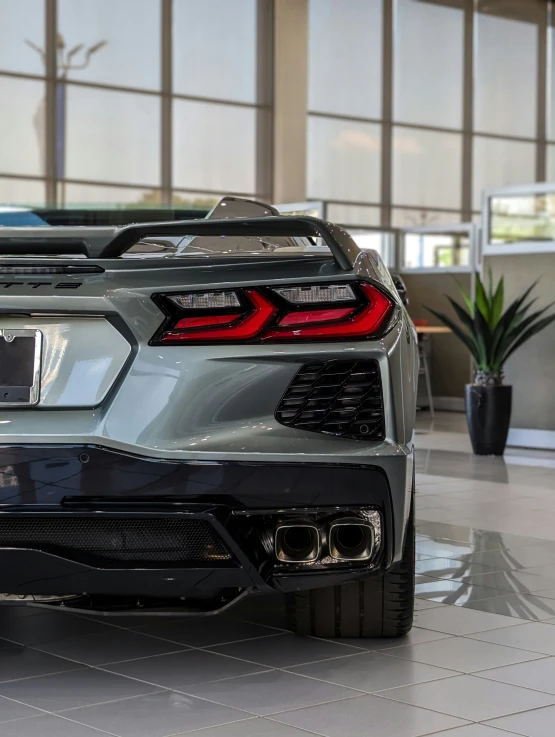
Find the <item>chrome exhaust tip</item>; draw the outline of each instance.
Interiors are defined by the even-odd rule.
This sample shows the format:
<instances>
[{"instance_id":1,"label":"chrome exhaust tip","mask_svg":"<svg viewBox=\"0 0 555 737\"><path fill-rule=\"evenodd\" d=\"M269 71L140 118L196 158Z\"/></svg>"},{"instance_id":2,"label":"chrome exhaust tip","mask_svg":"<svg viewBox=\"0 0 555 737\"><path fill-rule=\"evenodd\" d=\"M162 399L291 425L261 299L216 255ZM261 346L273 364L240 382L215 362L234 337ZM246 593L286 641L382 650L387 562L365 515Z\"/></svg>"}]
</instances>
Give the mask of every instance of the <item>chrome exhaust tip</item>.
<instances>
[{"instance_id":1,"label":"chrome exhaust tip","mask_svg":"<svg viewBox=\"0 0 555 737\"><path fill-rule=\"evenodd\" d=\"M280 562L289 563L312 563L317 561L320 557L322 545L321 532L318 526L300 522L299 523L283 524L277 527L275 533L275 556Z\"/></svg>"},{"instance_id":2,"label":"chrome exhaust tip","mask_svg":"<svg viewBox=\"0 0 555 737\"><path fill-rule=\"evenodd\" d=\"M359 518L349 518L336 521L329 527L329 555L336 560L345 561L369 561L373 554L375 541L374 530L372 525Z\"/></svg>"}]
</instances>

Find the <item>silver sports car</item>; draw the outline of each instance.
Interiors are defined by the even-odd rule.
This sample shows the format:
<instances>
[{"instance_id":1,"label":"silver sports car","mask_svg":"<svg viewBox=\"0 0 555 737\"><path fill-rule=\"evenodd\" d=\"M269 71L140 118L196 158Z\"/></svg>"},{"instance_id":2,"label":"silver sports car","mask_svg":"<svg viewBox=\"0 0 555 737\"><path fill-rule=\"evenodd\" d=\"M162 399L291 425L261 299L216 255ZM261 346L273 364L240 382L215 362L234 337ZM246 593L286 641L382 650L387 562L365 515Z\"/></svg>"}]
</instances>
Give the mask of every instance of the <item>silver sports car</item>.
<instances>
[{"instance_id":1,"label":"silver sports car","mask_svg":"<svg viewBox=\"0 0 555 737\"><path fill-rule=\"evenodd\" d=\"M329 637L399 636L412 625L414 588L414 494L413 435L418 362L415 331L389 273L375 251L361 251L344 229L311 217L278 215L273 206L225 197L206 218L112 226L58 225L33 213L22 227L14 213L0 230L0 602L113 614L152 611L183 615L215 614L248 595L276 592L287 595L290 624L295 633Z\"/></svg>"}]
</instances>

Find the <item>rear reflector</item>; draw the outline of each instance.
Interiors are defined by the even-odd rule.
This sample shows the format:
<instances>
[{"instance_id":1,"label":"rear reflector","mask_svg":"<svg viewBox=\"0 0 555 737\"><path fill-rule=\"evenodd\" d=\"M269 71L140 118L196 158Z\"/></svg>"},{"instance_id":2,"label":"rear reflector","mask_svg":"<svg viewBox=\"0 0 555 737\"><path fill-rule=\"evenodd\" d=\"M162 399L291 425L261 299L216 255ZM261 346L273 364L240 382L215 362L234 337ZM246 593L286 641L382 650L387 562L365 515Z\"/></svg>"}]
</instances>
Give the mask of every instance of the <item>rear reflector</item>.
<instances>
[{"instance_id":1,"label":"rear reflector","mask_svg":"<svg viewBox=\"0 0 555 737\"><path fill-rule=\"evenodd\" d=\"M167 315L166 323L152 340L150 345L191 344L332 340L374 338L381 334L388 323L394 307L394 301L379 288L368 283L353 282L345 285L302 285L282 288L252 287L238 288L232 291L204 292L152 296Z\"/></svg>"}]
</instances>

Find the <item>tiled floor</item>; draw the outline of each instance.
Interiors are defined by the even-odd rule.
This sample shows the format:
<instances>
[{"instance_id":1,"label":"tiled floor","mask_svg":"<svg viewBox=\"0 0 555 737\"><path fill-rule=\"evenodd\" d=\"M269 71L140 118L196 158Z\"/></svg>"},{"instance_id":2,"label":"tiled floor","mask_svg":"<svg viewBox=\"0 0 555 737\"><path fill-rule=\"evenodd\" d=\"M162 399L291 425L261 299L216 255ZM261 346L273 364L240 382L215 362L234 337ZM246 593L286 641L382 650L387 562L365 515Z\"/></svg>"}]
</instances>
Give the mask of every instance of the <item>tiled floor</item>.
<instances>
[{"instance_id":1,"label":"tiled floor","mask_svg":"<svg viewBox=\"0 0 555 737\"><path fill-rule=\"evenodd\" d=\"M424 415L419 420L417 468L418 565L416 626L408 636L399 640L331 641L295 637L286 631L281 598L253 600L217 618L185 620L134 618L106 620L19 607L0 608L0 737L91 737L109 734L119 737L165 737L188 734L198 737L301 737L310 733L327 737L511 737L554 737L555 725L555 454L510 449L504 459L472 458L460 415L439 415L432 428Z\"/></svg>"}]
</instances>

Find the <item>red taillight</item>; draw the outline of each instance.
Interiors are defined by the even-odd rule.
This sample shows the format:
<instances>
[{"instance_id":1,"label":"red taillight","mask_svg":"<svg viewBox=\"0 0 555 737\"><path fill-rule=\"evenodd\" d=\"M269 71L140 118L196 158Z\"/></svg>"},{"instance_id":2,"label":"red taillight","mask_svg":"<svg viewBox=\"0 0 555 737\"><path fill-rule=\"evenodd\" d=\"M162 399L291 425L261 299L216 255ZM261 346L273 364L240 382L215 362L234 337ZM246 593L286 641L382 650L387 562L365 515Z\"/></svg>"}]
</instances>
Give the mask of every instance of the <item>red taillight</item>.
<instances>
[{"instance_id":1,"label":"red taillight","mask_svg":"<svg viewBox=\"0 0 555 737\"><path fill-rule=\"evenodd\" d=\"M268 340L292 338L301 339L351 338L366 337L375 333L382 324L390 312L392 305L391 301L381 292L370 284L361 284L360 288L368 299L366 306L357 312L355 316L334 324L305 325L294 328L281 329L282 322L263 336L262 340Z\"/></svg>"},{"instance_id":2,"label":"red taillight","mask_svg":"<svg viewBox=\"0 0 555 737\"><path fill-rule=\"evenodd\" d=\"M273 289L269 288L238 288L231 292L200 292L155 297L168 314L168 319L162 330L150 343L155 344L258 342L333 340L376 337L387 323L393 308L393 301L379 289L368 283L349 282L350 285L320 285Z\"/></svg>"},{"instance_id":3,"label":"red taillight","mask_svg":"<svg viewBox=\"0 0 555 737\"><path fill-rule=\"evenodd\" d=\"M262 294L254 289L245 289L243 293L247 296L252 308L238 321L236 315L227 315L226 318L233 317L233 323L222 327L206 327L202 329L179 331L170 329L161 336L162 342L221 342L236 341L240 342L247 341L259 336L272 319L278 313L277 307ZM203 319L210 319L209 316L203 316ZM178 322L173 328L178 328Z\"/></svg>"}]
</instances>

